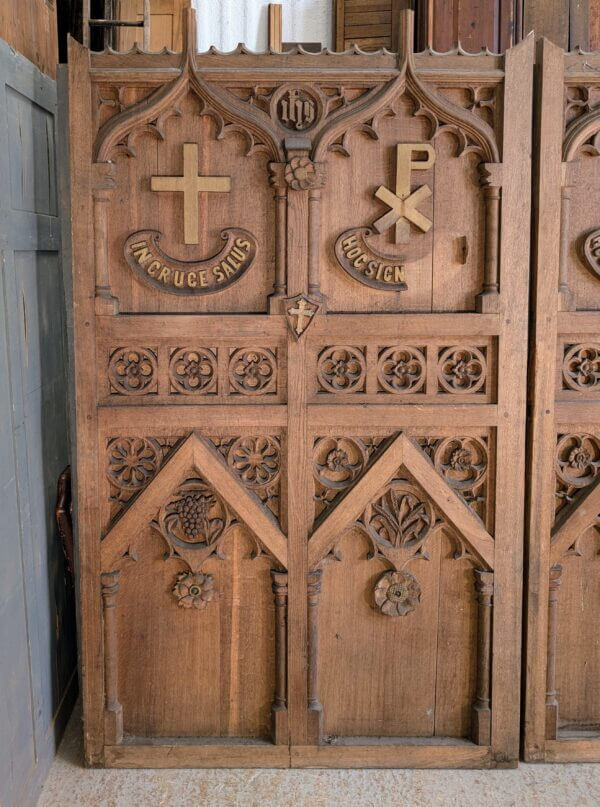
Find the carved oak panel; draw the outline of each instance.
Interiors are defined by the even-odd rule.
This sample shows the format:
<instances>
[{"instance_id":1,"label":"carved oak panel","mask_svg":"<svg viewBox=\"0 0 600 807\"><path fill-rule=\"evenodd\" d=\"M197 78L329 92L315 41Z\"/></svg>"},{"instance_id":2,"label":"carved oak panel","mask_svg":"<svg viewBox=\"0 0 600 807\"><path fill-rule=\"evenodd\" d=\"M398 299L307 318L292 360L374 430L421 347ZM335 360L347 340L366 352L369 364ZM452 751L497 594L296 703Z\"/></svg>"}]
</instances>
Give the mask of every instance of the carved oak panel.
<instances>
[{"instance_id":1,"label":"carved oak panel","mask_svg":"<svg viewBox=\"0 0 600 807\"><path fill-rule=\"evenodd\" d=\"M535 327L532 358L531 479L528 505L530 557L527 636L528 673L526 694L525 749L527 759L557 761L600 760L597 728L600 723L600 702L596 694L600 661L588 626L597 622L599 574L596 536L600 512L598 472L600 465L600 404L599 389L600 282L598 274L597 208L600 197L600 174L598 170L600 119L599 57L565 53L546 42L540 52L540 106L547 122L539 130L535 153L545 156L536 163L537 229ZM547 123L551 118L562 121L562 128Z\"/></svg>"},{"instance_id":2,"label":"carved oak panel","mask_svg":"<svg viewBox=\"0 0 600 807\"><path fill-rule=\"evenodd\" d=\"M91 53L71 42L68 84L72 205L78 507L86 759L91 764L122 766L512 765L518 753L519 587L523 461L528 243L522 224L529 219L530 41L503 55L412 54L412 13L401 14L398 53L304 53L196 53L194 12L184 12L183 53ZM565 393L591 395L596 372L594 346L579 338L565 347Z\"/></svg>"}]
</instances>

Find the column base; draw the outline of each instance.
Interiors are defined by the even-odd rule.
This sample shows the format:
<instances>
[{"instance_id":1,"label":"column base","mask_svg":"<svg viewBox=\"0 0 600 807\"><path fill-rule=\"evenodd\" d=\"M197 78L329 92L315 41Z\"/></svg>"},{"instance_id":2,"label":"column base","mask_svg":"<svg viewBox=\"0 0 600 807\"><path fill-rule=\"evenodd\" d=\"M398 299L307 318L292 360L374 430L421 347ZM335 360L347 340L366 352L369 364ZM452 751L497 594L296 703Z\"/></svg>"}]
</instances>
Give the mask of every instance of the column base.
<instances>
[{"instance_id":1,"label":"column base","mask_svg":"<svg viewBox=\"0 0 600 807\"><path fill-rule=\"evenodd\" d=\"M489 707L475 705L472 709L472 714L471 737L472 741L478 745L487 746L491 745L491 711Z\"/></svg>"}]
</instances>

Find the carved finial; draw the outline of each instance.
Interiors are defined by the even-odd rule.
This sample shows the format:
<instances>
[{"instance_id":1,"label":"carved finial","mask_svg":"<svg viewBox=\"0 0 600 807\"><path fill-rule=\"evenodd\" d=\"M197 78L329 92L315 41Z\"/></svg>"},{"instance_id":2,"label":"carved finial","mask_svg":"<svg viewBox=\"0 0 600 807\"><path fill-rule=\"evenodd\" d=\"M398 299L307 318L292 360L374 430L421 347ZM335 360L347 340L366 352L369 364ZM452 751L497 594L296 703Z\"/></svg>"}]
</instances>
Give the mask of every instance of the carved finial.
<instances>
[{"instance_id":1,"label":"carved finial","mask_svg":"<svg viewBox=\"0 0 600 807\"><path fill-rule=\"evenodd\" d=\"M197 48L196 39L197 26L196 28L196 13L191 3L182 9L182 61L184 65L190 62L194 65Z\"/></svg>"},{"instance_id":2,"label":"carved finial","mask_svg":"<svg viewBox=\"0 0 600 807\"><path fill-rule=\"evenodd\" d=\"M399 65L412 64L413 58L414 28L414 13L412 0L399 0L398 31L398 57Z\"/></svg>"}]
</instances>

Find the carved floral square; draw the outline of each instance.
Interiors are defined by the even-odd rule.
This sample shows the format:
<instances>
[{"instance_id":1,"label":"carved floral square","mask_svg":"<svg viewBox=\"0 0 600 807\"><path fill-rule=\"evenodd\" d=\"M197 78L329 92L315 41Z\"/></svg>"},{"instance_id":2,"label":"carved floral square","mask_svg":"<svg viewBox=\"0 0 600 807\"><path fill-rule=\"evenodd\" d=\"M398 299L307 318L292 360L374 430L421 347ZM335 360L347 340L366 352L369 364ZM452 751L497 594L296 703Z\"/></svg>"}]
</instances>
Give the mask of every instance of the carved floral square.
<instances>
[{"instance_id":1,"label":"carved floral square","mask_svg":"<svg viewBox=\"0 0 600 807\"><path fill-rule=\"evenodd\" d=\"M157 365L156 350L134 346L117 348L111 352L108 367L108 373L111 394L118 394L131 396L142 395L157 391Z\"/></svg>"},{"instance_id":2,"label":"carved floral square","mask_svg":"<svg viewBox=\"0 0 600 807\"><path fill-rule=\"evenodd\" d=\"M275 352L267 348L257 347L235 349L231 354L229 362L229 377L231 392L249 396L255 396L276 393L277 389L277 361Z\"/></svg>"}]
</instances>

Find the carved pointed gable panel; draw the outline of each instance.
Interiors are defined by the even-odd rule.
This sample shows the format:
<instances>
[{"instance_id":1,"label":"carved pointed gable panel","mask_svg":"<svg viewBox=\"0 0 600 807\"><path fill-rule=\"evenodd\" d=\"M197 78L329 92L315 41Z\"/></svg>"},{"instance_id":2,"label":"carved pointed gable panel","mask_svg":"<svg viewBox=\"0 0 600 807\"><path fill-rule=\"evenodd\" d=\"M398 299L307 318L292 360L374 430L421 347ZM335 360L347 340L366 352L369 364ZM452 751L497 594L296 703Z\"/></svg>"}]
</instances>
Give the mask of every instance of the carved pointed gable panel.
<instances>
[{"instance_id":1,"label":"carved pointed gable panel","mask_svg":"<svg viewBox=\"0 0 600 807\"><path fill-rule=\"evenodd\" d=\"M409 546L426 539L435 525L437 511L446 522L466 543L470 551L491 569L494 564L494 542L481 521L461 498L440 477L426 454L407 436L400 434L387 448L336 507L318 526L311 536L309 544L309 562L315 566L331 548L342 531L359 522L377 544L378 540L400 549L405 543ZM392 530L392 523L399 524L398 510L410 510L408 521L412 520L412 510L421 514L417 520L421 527L412 538L407 539L402 529ZM372 525L379 512L380 516L379 527ZM409 479L402 479L403 470L409 474ZM413 535L414 528L406 533Z\"/></svg>"},{"instance_id":2,"label":"carved pointed gable panel","mask_svg":"<svg viewBox=\"0 0 600 807\"><path fill-rule=\"evenodd\" d=\"M169 553L182 558L193 568L199 568L200 563L216 549L216 544L238 520L245 524L284 568L288 562L286 540L269 511L265 509L260 499L251 492L225 464L222 457L206 439L197 434L191 434L177 450L154 478L106 534L102 542L103 565L109 567L124 554L140 526L154 524L167 542Z\"/></svg>"}]
</instances>

